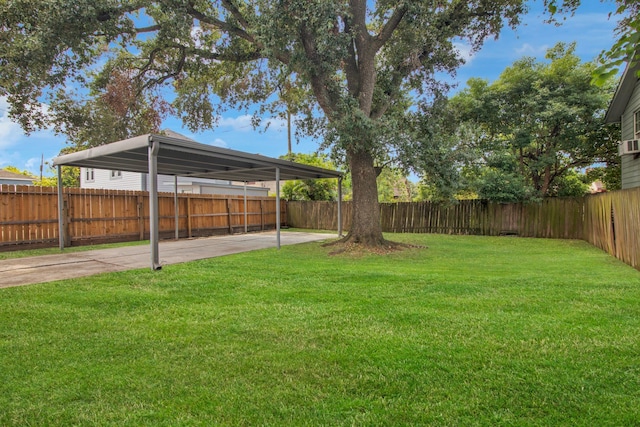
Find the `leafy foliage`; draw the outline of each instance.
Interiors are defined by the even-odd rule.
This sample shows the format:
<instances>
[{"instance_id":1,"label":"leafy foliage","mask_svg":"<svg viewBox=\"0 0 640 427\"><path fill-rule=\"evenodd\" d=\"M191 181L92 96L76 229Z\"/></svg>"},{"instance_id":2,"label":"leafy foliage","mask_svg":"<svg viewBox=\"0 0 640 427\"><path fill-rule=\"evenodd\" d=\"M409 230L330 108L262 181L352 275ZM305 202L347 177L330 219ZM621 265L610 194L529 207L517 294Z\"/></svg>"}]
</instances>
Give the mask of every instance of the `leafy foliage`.
<instances>
[{"instance_id":1,"label":"leafy foliage","mask_svg":"<svg viewBox=\"0 0 640 427\"><path fill-rule=\"evenodd\" d=\"M478 79L469 80L467 88L451 99L450 106L464 124L456 130L459 137L464 136L457 149L473 153L473 160L465 165L467 180L480 196L502 201L526 200L557 195L560 184L578 168L582 168L597 162L606 162L616 155L616 143L610 129L604 125L603 115L614 86L597 87L589 82L595 65L581 62L574 52L574 45L558 44L547 52L548 62L538 62L531 58L522 58L505 70L494 84Z\"/></svg>"},{"instance_id":2,"label":"leafy foliage","mask_svg":"<svg viewBox=\"0 0 640 427\"><path fill-rule=\"evenodd\" d=\"M411 202L416 192L415 186L400 169L385 167L382 170L377 179L378 197L379 201L384 203L397 202Z\"/></svg>"},{"instance_id":3,"label":"leafy foliage","mask_svg":"<svg viewBox=\"0 0 640 427\"><path fill-rule=\"evenodd\" d=\"M292 180L285 182L282 188L283 198L287 200L328 201L333 200L337 200L337 179L308 179L306 180ZM326 155L316 154L306 154L298 153L285 156L287 160L328 169L335 169L335 165L328 160Z\"/></svg>"},{"instance_id":4,"label":"leafy foliage","mask_svg":"<svg viewBox=\"0 0 640 427\"><path fill-rule=\"evenodd\" d=\"M79 84L87 89L87 70L96 71L94 81L103 81L111 75L113 63L133 78L134 86L148 95L142 109L153 104L150 92L171 86L172 107L192 131L212 127L225 107L248 108L259 102L263 110L282 108L276 95L280 93L299 113L299 131L323 137L337 157L345 158L353 177L354 225L349 234L359 241L379 243L383 240L378 216L375 163L396 155L407 138L402 127L408 106L429 101L434 94L446 87L435 78L437 72L453 72L463 61L453 44L464 40L477 50L486 38L497 35L505 23L514 26L525 9L524 0L476 0L467 2L334 0L223 0L212 2L197 0L154 1L78 0L7 0L0 5L0 95L8 96L12 114L28 132L52 120L67 124L76 108L46 117L37 112L43 98L56 109L67 104L66 88ZM109 115L106 111L96 123L107 124ZM288 81L297 91L285 89Z\"/></svg>"},{"instance_id":5,"label":"leafy foliage","mask_svg":"<svg viewBox=\"0 0 640 427\"><path fill-rule=\"evenodd\" d=\"M79 187L80 183L80 168L76 167L66 167L62 169L62 187ZM50 172L53 176L44 176L41 181L40 179L34 181L34 185L45 187L58 187L57 172L57 168L50 168Z\"/></svg>"},{"instance_id":6,"label":"leafy foliage","mask_svg":"<svg viewBox=\"0 0 640 427\"><path fill-rule=\"evenodd\" d=\"M34 177L32 173L27 170L21 170L17 167L10 165L3 168L1 169L3 170L14 173L26 176L32 178Z\"/></svg>"},{"instance_id":7,"label":"leafy foliage","mask_svg":"<svg viewBox=\"0 0 640 427\"><path fill-rule=\"evenodd\" d=\"M593 71L593 83L600 85L605 84L609 78L617 75L620 67L626 62L637 63L640 59L640 52L638 48L640 40L640 3L636 1L620 0L614 0L617 6L615 14L619 19L616 29L618 39L610 49L601 53L599 59L601 65ZM552 22L559 14L573 14L583 1L579 0L545 0L544 2L551 16Z\"/></svg>"}]
</instances>

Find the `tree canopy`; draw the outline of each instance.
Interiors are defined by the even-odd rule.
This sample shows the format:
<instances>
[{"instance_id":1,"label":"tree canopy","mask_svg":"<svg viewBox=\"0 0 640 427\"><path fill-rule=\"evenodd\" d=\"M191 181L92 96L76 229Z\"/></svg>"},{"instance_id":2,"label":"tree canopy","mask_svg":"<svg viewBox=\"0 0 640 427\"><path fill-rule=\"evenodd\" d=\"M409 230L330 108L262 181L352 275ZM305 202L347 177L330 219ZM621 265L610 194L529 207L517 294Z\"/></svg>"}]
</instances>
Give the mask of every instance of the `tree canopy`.
<instances>
[{"instance_id":1,"label":"tree canopy","mask_svg":"<svg viewBox=\"0 0 640 427\"><path fill-rule=\"evenodd\" d=\"M497 35L505 23L514 26L525 9L525 0L478 0L445 2L429 0L168 0L5 0L0 7L0 95L7 96L11 106L10 114L28 131L43 125L49 119L63 124L69 118L59 104L69 98L69 87L79 87L76 97L86 96L90 81L106 81L120 73L130 73L140 94L170 86L172 108L192 130L206 129L214 125L224 107L248 108L257 103L264 109L278 108L276 94L288 84L300 89L296 94L296 109L302 118L299 128L324 139L336 156L344 158L353 177L353 218L348 240L370 244L383 244L377 201L375 163L396 157L405 132L403 117L412 104L431 101L433 94L446 87L437 80L436 72L453 72L463 61L454 43L464 42L477 50L486 38ZM49 115L38 114L40 101L51 104Z\"/></svg>"},{"instance_id":2,"label":"tree canopy","mask_svg":"<svg viewBox=\"0 0 640 427\"><path fill-rule=\"evenodd\" d=\"M559 44L547 51L547 61L537 61L532 58L522 58L506 69L494 83L479 79L470 79L465 89L451 99L449 106L461 124L455 129L459 144L456 149L472 153L465 164L466 177L480 197L503 201L521 201L567 193L573 170L608 160L616 150L616 141L604 123L603 116L613 91L612 83L602 87L591 84L591 76L595 67L594 63L583 63L574 53L574 45Z\"/></svg>"},{"instance_id":3,"label":"tree canopy","mask_svg":"<svg viewBox=\"0 0 640 427\"><path fill-rule=\"evenodd\" d=\"M328 201L337 200L338 192L337 186L338 184L336 179L322 178L324 179L291 180L284 183L282 187L283 196L286 200L307 201ZM335 165L328 159L326 155L316 154L292 153L282 157L295 162L319 167L329 169L336 169Z\"/></svg>"}]
</instances>

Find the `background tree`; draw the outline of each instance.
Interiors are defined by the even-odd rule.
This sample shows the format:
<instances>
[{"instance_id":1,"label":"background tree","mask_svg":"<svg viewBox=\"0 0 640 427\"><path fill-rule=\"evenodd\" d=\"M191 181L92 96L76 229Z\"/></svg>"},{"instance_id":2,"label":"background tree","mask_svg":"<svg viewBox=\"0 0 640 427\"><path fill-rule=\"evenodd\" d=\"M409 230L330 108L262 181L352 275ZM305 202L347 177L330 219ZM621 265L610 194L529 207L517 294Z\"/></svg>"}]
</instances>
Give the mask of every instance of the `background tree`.
<instances>
[{"instance_id":1,"label":"background tree","mask_svg":"<svg viewBox=\"0 0 640 427\"><path fill-rule=\"evenodd\" d=\"M79 187L80 183L80 168L76 167L66 167L62 169L62 183L63 187ZM58 187L57 174L57 168L49 167L50 176L44 176L42 180L38 179L34 181L34 185L38 186L47 187Z\"/></svg>"},{"instance_id":2,"label":"background tree","mask_svg":"<svg viewBox=\"0 0 640 427\"><path fill-rule=\"evenodd\" d=\"M337 179L307 179L305 180L290 180L284 183L282 187L283 198L287 200L306 201L328 201L337 200L338 193L337 188ZM282 157L289 160L304 164L330 169L335 169L335 165L328 159L328 156L321 154L311 154L293 153Z\"/></svg>"},{"instance_id":3,"label":"background tree","mask_svg":"<svg viewBox=\"0 0 640 427\"><path fill-rule=\"evenodd\" d=\"M523 0L416 1L362 0L179 0L163 1L141 0L136 2L81 0L7 0L0 5L0 95L7 96L11 106L10 114L28 130L42 125L46 117L36 115L33 107L49 94L53 106L62 88L85 83L86 70L100 67L102 57L115 57L134 71L143 91L172 83L176 96L172 104L187 126L194 130L211 128L223 107L247 108L257 103L268 104L286 78L311 92L315 110L309 111L302 124L308 134L321 135L334 150L346 159L353 183L353 223L346 240L373 245L384 244L379 217L376 182L375 160L394 152L394 139L403 131L397 118L407 109L407 93L412 93L409 104L428 101L434 92L442 88L435 77L437 72L453 72L462 60L453 44L464 39L476 50L487 37L497 35L505 22L515 25L525 8Z\"/></svg>"},{"instance_id":4,"label":"background tree","mask_svg":"<svg viewBox=\"0 0 640 427\"><path fill-rule=\"evenodd\" d=\"M556 195L561 181L576 170L607 159L617 150L615 141L605 127L603 117L614 86L598 87L590 83L595 64L582 63L574 53L575 45L558 44L547 52L548 62L538 62L531 58L522 58L506 69L494 83L478 79L469 80L465 89L451 99L450 106L459 116L464 125L458 136L464 135L459 148L475 152L475 160L465 165L467 178L473 182L480 197L504 201L527 200Z\"/></svg>"},{"instance_id":5,"label":"background tree","mask_svg":"<svg viewBox=\"0 0 640 427\"><path fill-rule=\"evenodd\" d=\"M23 175L28 177L31 178L35 178L35 177L32 173L27 170L22 170L17 167L10 165L3 168L1 169L3 170L17 174Z\"/></svg>"},{"instance_id":6,"label":"background tree","mask_svg":"<svg viewBox=\"0 0 640 427\"><path fill-rule=\"evenodd\" d=\"M379 201L384 203L399 202L411 202L416 193L415 185L408 179L405 172L398 168L384 167L381 171L377 178L378 197Z\"/></svg>"},{"instance_id":7,"label":"background tree","mask_svg":"<svg viewBox=\"0 0 640 427\"><path fill-rule=\"evenodd\" d=\"M109 63L103 71L91 82L88 96L79 99L71 94L60 92L51 104L53 117L58 132L66 134L70 145L61 154L85 149L147 133L159 133L163 119L171 112L171 106L158 95L149 91L143 92L132 70L121 68L119 64Z\"/></svg>"}]
</instances>

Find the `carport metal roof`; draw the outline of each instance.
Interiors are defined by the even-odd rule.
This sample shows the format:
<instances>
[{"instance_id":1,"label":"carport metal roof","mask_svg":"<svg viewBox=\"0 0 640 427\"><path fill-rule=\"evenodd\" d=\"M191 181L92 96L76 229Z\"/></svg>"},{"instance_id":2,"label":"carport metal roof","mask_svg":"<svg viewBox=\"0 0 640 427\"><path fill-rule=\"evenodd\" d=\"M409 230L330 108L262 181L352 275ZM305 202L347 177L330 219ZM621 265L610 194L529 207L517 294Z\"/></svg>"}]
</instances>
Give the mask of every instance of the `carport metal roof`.
<instances>
[{"instance_id":1,"label":"carport metal roof","mask_svg":"<svg viewBox=\"0 0 640 427\"><path fill-rule=\"evenodd\" d=\"M157 174L176 176L232 180L233 181L276 181L276 213L277 247L280 248L280 207L279 186L280 180L328 178L337 178L339 182L338 225L338 234L341 234L341 188L342 172L297 163L198 143L190 140L157 134L148 134L61 156L55 158L53 163L58 169L58 192L60 249L64 248L63 218L62 211L62 166L73 166L112 170L119 170L149 174L150 235L151 259L151 269L160 269L158 244L159 236ZM178 205L176 199L176 235L177 231Z\"/></svg>"},{"instance_id":2,"label":"carport metal roof","mask_svg":"<svg viewBox=\"0 0 640 427\"><path fill-rule=\"evenodd\" d=\"M149 173L148 150L154 142L159 144L157 155L157 173L165 175L219 179L238 181L273 181L275 168L280 169L280 179L285 180L296 179L339 178L343 176L342 172L315 167L284 160L207 145L183 139L154 134L147 134L70 154L60 156L54 159L54 165L79 166L99 169L118 170L145 173Z\"/></svg>"}]
</instances>

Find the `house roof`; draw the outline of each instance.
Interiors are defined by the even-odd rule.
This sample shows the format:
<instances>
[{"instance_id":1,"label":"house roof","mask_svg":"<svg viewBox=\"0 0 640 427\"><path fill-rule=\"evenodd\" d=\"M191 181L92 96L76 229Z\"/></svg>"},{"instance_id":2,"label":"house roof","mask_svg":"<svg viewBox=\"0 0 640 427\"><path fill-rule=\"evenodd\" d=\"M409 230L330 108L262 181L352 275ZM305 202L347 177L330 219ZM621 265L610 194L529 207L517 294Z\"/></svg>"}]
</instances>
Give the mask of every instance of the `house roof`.
<instances>
[{"instance_id":1,"label":"house roof","mask_svg":"<svg viewBox=\"0 0 640 427\"><path fill-rule=\"evenodd\" d=\"M632 95L636 83L638 79L638 73L640 70L640 60L631 67L629 62L618 85L612 100L606 113L605 118L605 123L616 123L621 121L621 118Z\"/></svg>"},{"instance_id":2,"label":"house roof","mask_svg":"<svg viewBox=\"0 0 640 427\"><path fill-rule=\"evenodd\" d=\"M150 147L156 142L159 148L157 155L157 173L166 175L203 178L221 179L237 181L274 181L275 168L280 168L280 180L326 178L338 178L342 176L342 172L305 165L289 161L202 144L183 138L153 134L146 134L140 136L57 157L52 161L55 166L63 165L147 173L149 169L148 159Z\"/></svg>"},{"instance_id":3,"label":"house roof","mask_svg":"<svg viewBox=\"0 0 640 427\"><path fill-rule=\"evenodd\" d=\"M30 177L22 174L12 172L4 170L0 170L0 179L7 179L19 181L25 181L32 182L36 179L34 177Z\"/></svg>"}]
</instances>

